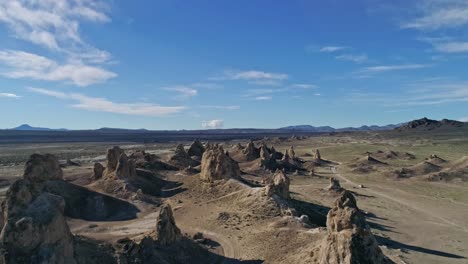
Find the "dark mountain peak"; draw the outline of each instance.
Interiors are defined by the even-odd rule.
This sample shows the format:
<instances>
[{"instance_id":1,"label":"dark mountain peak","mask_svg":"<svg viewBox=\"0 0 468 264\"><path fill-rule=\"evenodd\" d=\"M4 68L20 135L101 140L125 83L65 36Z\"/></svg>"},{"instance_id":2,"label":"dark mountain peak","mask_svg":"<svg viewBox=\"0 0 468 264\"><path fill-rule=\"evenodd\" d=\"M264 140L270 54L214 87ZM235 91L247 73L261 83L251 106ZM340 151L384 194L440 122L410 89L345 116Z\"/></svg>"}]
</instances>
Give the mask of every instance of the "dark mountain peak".
<instances>
[{"instance_id":1,"label":"dark mountain peak","mask_svg":"<svg viewBox=\"0 0 468 264\"><path fill-rule=\"evenodd\" d=\"M411 121L395 129L402 131L400 130L409 130L413 129L426 130L430 130L438 128L444 128L459 127L464 126L465 123L459 121L446 119L442 119L441 121L429 119L426 117L423 118Z\"/></svg>"}]
</instances>

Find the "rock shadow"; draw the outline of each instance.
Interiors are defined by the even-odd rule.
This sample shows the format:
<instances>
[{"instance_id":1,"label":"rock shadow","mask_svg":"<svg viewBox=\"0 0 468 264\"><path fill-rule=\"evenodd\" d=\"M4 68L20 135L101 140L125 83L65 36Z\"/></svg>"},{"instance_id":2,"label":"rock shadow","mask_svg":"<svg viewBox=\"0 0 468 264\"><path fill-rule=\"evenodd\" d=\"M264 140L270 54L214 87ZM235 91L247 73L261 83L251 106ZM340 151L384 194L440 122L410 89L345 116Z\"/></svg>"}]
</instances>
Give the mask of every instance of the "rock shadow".
<instances>
[{"instance_id":1,"label":"rock shadow","mask_svg":"<svg viewBox=\"0 0 468 264\"><path fill-rule=\"evenodd\" d=\"M65 215L72 218L81 219L88 221L119 221L135 219L140 211L136 206L128 202L115 198L111 196L96 192L74 184L63 181L58 180L46 182L45 191L58 195L64 198L65 202Z\"/></svg>"}]
</instances>

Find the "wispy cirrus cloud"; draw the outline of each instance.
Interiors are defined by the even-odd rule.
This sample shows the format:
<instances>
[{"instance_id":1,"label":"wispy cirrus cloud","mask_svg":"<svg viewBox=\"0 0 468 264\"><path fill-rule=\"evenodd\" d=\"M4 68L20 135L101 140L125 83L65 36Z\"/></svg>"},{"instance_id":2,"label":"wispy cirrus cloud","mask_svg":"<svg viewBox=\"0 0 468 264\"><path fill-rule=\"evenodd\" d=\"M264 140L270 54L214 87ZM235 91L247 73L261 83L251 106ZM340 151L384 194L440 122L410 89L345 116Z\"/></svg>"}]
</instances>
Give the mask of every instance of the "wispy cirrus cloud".
<instances>
[{"instance_id":1,"label":"wispy cirrus cloud","mask_svg":"<svg viewBox=\"0 0 468 264\"><path fill-rule=\"evenodd\" d=\"M360 55L352 54L343 54L341 55L335 56L335 59L345 61L349 61L357 63L363 63L369 60L368 56L365 54L358 54Z\"/></svg>"},{"instance_id":2,"label":"wispy cirrus cloud","mask_svg":"<svg viewBox=\"0 0 468 264\"><path fill-rule=\"evenodd\" d=\"M22 97L18 95L13 93L7 93L3 92L1 93L0 94L0 99L1 97L6 98L12 98L17 99Z\"/></svg>"},{"instance_id":3,"label":"wispy cirrus cloud","mask_svg":"<svg viewBox=\"0 0 468 264\"><path fill-rule=\"evenodd\" d=\"M7 24L10 30L14 33L16 37L50 49L58 50L68 48L72 45L85 45L79 33L79 25L81 21L100 22L107 22L111 20L105 12L109 9L105 3L99 0L45 0L41 1L19 0L0 1L0 22Z\"/></svg>"},{"instance_id":4,"label":"wispy cirrus cloud","mask_svg":"<svg viewBox=\"0 0 468 264\"><path fill-rule=\"evenodd\" d=\"M457 28L463 26L468 25L468 2L464 0L423 0L418 2L416 7L417 11L417 15L413 18L409 19L401 24L401 28L406 28L420 30L436 30L444 28Z\"/></svg>"},{"instance_id":5,"label":"wispy cirrus cloud","mask_svg":"<svg viewBox=\"0 0 468 264\"><path fill-rule=\"evenodd\" d=\"M381 65L375 66L365 67L360 70L360 72L365 73L380 73L393 71L412 70L421 69L433 66L429 64L403 64L401 65Z\"/></svg>"},{"instance_id":6,"label":"wispy cirrus cloud","mask_svg":"<svg viewBox=\"0 0 468 264\"><path fill-rule=\"evenodd\" d=\"M62 100L66 100L74 102L70 106L74 108L87 110L89 111L104 112L128 115L147 116L164 116L179 113L187 108L183 106L163 106L155 104L145 103L119 103L111 101L105 98L87 96L79 93L67 93L40 88L29 87L28 90L32 92L57 98Z\"/></svg>"},{"instance_id":7,"label":"wispy cirrus cloud","mask_svg":"<svg viewBox=\"0 0 468 264\"><path fill-rule=\"evenodd\" d=\"M260 71L256 70L240 71L235 71L229 70L231 71L225 71L221 76L209 78L212 80L218 81L225 80L241 80L246 81L250 83L261 85L265 85L276 86L280 85L282 81L288 80L289 75L284 73L279 73Z\"/></svg>"},{"instance_id":8,"label":"wispy cirrus cloud","mask_svg":"<svg viewBox=\"0 0 468 264\"><path fill-rule=\"evenodd\" d=\"M310 89L317 88L317 86L313 84L297 83L299 84L292 84L288 86L288 88L297 89L295 88L302 89Z\"/></svg>"},{"instance_id":9,"label":"wispy cirrus cloud","mask_svg":"<svg viewBox=\"0 0 468 264\"><path fill-rule=\"evenodd\" d=\"M324 46L320 48L319 51L320 52L330 53L344 50L348 48L349 47L341 46Z\"/></svg>"},{"instance_id":10,"label":"wispy cirrus cloud","mask_svg":"<svg viewBox=\"0 0 468 264\"><path fill-rule=\"evenodd\" d=\"M198 93L198 91L190 86L178 85L179 86L175 86L163 87L164 90L176 92L178 95L174 98L185 100L183 99L188 99L197 95Z\"/></svg>"},{"instance_id":11,"label":"wispy cirrus cloud","mask_svg":"<svg viewBox=\"0 0 468 264\"><path fill-rule=\"evenodd\" d=\"M111 21L108 15L109 8L106 2L99 0L45 0L41 1L21 0L10 0L8 1L0 1L0 22L7 26L14 37L50 50L54 57L53 59L48 55L49 59L40 55L18 50L6 50L0 51L0 64L3 64L2 75L11 78L26 78L49 81L66 81L78 86L85 86L106 81L118 75L103 68L103 64L109 64L113 58L109 52L95 48L84 40L79 31L81 22L103 23ZM20 63L21 58L27 60ZM34 64L26 64L30 61Z\"/></svg>"},{"instance_id":12,"label":"wispy cirrus cloud","mask_svg":"<svg viewBox=\"0 0 468 264\"><path fill-rule=\"evenodd\" d=\"M447 42L445 43L435 43L434 46L435 49L440 52L449 53L463 53L468 52L468 42Z\"/></svg>"},{"instance_id":13,"label":"wispy cirrus cloud","mask_svg":"<svg viewBox=\"0 0 468 264\"><path fill-rule=\"evenodd\" d=\"M5 70L0 68L0 74L6 77L15 79L26 78L37 80L54 81L62 81L72 83L78 86L88 86L92 84L103 82L117 76L115 73L106 70L100 67L83 64L79 62L71 62L63 64L60 64L53 60L36 54L13 50L0 50L0 64L7 66Z\"/></svg>"},{"instance_id":14,"label":"wispy cirrus cloud","mask_svg":"<svg viewBox=\"0 0 468 264\"><path fill-rule=\"evenodd\" d=\"M240 108L240 106L238 105L230 105L226 106L216 105L201 105L200 108L210 109L225 110L239 110Z\"/></svg>"},{"instance_id":15,"label":"wispy cirrus cloud","mask_svg":"<svg viewBox=\"0 0 468 264\"><path fill-rule=\"evenodd\" d=\"M273 97L271 96L258 96L253 98L255 99L253 100L260 101L268 101L273 99Z\"/></svg>"}]
</instances>

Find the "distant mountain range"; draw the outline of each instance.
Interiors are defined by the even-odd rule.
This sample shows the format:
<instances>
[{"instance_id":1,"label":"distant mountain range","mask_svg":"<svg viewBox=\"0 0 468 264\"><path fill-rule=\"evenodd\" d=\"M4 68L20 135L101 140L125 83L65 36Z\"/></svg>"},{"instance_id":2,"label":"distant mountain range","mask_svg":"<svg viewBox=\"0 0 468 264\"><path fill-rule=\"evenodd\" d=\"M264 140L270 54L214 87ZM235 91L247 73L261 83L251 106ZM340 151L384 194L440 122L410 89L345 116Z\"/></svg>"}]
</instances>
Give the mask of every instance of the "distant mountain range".
<instances>
[{"instance_id":1,"label":"distant mountain range","mask_svg":"<svg viewBox=\"0 0 468 264\"><path fill-rule=\"evenodd\" d=\"M46 128L40 127L33 127L27 124L23 124L19 126L11 129L9 130L27 131L66 131L68 130L63 128L57 129Z\"/></svg>"},{"instance_id":2,"label":"distant mountain range","mask_svg":"<svg viewBox=\"0 0 468 264\"><path fill-rule=\"evenodd\" d=\"M284 132L301 132L306 133L310 132L321 133L353 131L375 131L392 130L394 129L399 131L414 130L430 130L438 128L452 128L468 126L468 123L453 120L443 119L440 121L428 119L427 117L415 120L405 123L384 125L385 126L369 125L371 126L366 125L357 127L334 128L330 126L299 125L283 127L276 129L254 129L250 128L224 129L216 129L211 131L219 131L217 132L228 131L238 132L254 130L255 131L259 131L263 130L273 132L271 131ZM64 128L56 129L37 127L33 127L27 124L24 124L8 130L27 131L70 131ZM89 131L108 132L123 132L127 131L136 132L149 132L152 130L142 129L109 128L105 127Z\"/></svg>"}]
</instances>

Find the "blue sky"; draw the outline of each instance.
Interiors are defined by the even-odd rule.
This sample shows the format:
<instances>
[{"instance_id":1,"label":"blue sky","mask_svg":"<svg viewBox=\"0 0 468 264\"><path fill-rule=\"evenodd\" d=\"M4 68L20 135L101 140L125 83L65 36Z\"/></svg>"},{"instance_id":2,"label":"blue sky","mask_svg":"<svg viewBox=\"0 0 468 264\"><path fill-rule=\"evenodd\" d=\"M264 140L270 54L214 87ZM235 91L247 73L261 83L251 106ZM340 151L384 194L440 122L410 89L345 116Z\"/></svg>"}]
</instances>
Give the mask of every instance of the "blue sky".
<instances>
[{"instance_id":1,"label":"blue sky","mask_svg":"<svg viewBox=\"0 0 468 264\"><path fill-rule=\"evenodd\" d=\"M407 1L364 0L304 1L207 1L153 0L149 1L48 0L0 0L0 110L2 114L0 127L7 128L26 123L36 126L77 129L108 127L161 129L184 129L248 127L271 128L300 124L329 125L336 127L397 123L426 116L434 119L448 118L468 121L468 2L464 0L429 0Z\"/></svg>"}]
</instances>

